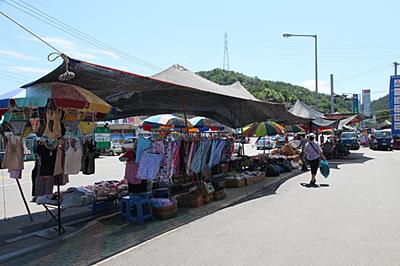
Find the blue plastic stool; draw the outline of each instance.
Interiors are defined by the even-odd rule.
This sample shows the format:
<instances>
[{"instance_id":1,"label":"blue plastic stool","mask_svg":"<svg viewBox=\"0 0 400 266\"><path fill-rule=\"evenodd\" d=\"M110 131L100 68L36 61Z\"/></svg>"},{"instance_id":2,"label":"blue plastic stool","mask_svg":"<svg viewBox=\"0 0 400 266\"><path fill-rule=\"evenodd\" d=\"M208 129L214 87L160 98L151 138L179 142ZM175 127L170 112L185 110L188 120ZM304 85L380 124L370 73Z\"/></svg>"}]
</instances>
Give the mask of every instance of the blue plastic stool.
<instances>
[{"instance_id":1,"label":"blue plastic stool","mask_svg":"<svg viewBox=\"0 0 400 266\"><path fill-rule=\"evenodd\" d=\"M134 195L126 196L122 198L121 207L121 214L129 223L133 221L134 220L138 222L139 224L143 224L145 219L149 219L154 220L154 219L151 206L150 198L149 198L151 194L146 193L142 193L139 195ZM149 213L145 214L144 213L143 206L147 206L146 205L148 206ZM136 209L136 214L131 212L131 209L134 205Z\"/></svg>"}]
</instances>

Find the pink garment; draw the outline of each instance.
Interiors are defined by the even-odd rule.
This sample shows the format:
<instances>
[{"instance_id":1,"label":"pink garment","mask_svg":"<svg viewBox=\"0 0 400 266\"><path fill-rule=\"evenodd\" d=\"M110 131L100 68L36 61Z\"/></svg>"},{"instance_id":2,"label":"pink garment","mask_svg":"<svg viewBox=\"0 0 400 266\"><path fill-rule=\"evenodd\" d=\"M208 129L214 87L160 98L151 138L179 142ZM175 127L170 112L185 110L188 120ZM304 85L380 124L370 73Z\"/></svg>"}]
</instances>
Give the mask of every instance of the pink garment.
<instances>
[{"instance_id":1,"label":"pink garment","mask_svg":"<svg viewBox=\"0 0 400 266\"><path fill-rule=\"evenodd\" d=\"M177 173L180 166L180 149L181 141L176 141L178 142L174 142L172 148L172 159L171 172L170 177L171 177Z\"/></svg>"},{"instance_id":2,"label":"pink garment","mask_svg":"<svg viewBox=\"0 0 400 266\"><path fill-rule=\"evenodd\" d=\"M190 173L190 168L192 160L192 158L194 151L195 141L192 141L191 145L190 146L189 155L186 170L187 168L187 172L186 172L188 176Z\"/></svg>"},{"instance_id":3,"label":"pink garment","mask_svg":"<svg viewBox=\"0 0 400 266\"><path fill-rule=\"evenodd\" d=\"M136 185L141 183L141 180L137 178L138 167L139 167L137 163L134 161L130 161L126 163L124 180L125 179L129 184L133 184Z\"/></svg>"}]
</instances>

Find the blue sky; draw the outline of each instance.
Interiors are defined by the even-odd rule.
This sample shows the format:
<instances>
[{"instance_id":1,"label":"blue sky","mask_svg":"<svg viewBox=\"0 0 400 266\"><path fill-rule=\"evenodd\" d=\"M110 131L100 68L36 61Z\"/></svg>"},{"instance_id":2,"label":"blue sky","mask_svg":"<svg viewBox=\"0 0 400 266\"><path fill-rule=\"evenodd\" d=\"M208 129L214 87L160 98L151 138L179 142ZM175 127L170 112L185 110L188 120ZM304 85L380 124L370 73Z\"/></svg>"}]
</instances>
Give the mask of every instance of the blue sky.
<instances>
[{"instance_id":1,"label":"blue sky","mask_svg":"<svg viewBox=\"0 0 400 266\"><path fill-rule=\"evenodd\" d=\"M151 75L176 63L182 64L192 71L207 70L222 67L224 33L228 31L230 69L263 79L284 81L313 88L314 78L314 44L312 38L282 38L282 32L318 34L319 71L320 91L329 92L329 76L332 72L335 77L335 90L339 93L360 93L363 88L371 88L372 98L377 98L387 94L390 76L393 72L392 62L400 60L400 36L398 32L400 1L342 1L211 1L206 0L198 1L76 1L25 0L35 7L71 26L135 57L150 63L156 67L144 67L106 50L91 45L37 20L5 3L19 0L0 0L0 9L72 57L145 75ZM15 89L24 83L34 80L59 65L61 61L47 62L47 56L52 50L36 40L0 15L0 93Z\"/></svg>"}]
</instances>

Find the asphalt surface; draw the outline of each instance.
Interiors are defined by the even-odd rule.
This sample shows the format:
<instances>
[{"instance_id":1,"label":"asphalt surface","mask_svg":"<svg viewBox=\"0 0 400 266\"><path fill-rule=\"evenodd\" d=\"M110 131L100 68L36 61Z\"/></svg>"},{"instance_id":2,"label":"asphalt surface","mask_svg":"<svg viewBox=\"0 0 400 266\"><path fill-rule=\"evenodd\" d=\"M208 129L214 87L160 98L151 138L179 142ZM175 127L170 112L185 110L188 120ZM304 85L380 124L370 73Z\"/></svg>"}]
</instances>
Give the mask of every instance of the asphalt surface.
<instances>
[{"instance_id":1,"label":"asphalt surface","mask_svg":"<svg viewBox=\"0 0 400 266\"><path fill-rule=\"evenodd\" d=\"M125 251L100 263L104 265L399 265L400 259L400 174L400 152L371 151L367 149L360 149L357 159L332 163L331 175L326 179L319 175L316 182L330 185L317 188L307 188L300 184L309 181L309 173L305 173L287 181L272 196L262 197L212 214Z\"/></svg>"}]
</instances>

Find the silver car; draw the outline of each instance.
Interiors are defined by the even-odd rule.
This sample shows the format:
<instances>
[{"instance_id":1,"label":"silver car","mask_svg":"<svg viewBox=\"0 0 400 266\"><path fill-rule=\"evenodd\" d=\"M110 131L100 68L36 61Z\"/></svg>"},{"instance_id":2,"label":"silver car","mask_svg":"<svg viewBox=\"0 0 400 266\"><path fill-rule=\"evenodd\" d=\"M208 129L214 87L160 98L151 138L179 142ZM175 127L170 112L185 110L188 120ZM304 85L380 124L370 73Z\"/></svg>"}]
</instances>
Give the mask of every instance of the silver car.
<instances>
[{"instance_id":1,"label":"silver car","mask_svg":"<svg viewBox=\"0 0 400 266\"><path fill-rule=\"evenodd\" d=\"M274 137L266 136L264 137L262 137L257 140L256 143L257 150L262 149L272 149L276 148L276 141Z\"/></svg>"},{"instance_id":2,"label":"silver car","mask_svg":"<svg viewBox=\"0 0 400 266\"><path fill-rule=\"evenodd\" d=\"M109 150L106 151L106 155L107 154L110 156L120 155L123 152L121 144L118 142L111 142L111 146Z\"/></svg>"}]
</instances>

